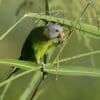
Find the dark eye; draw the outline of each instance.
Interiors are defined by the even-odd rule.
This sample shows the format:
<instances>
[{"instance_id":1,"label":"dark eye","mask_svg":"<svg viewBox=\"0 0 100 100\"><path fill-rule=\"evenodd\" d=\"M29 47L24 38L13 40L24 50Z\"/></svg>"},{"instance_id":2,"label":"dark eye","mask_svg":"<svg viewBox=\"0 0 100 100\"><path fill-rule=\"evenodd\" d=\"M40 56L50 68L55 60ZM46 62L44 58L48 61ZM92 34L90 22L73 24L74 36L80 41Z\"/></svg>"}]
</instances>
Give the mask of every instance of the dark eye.
<instances>
[{"instance_id":1,"label":"dark eye","mask_svg":"<svg viewBox=\"0 0 100 100\"><path fill-rule=\"evenodd\" d=\"M59 30L57 29L54 31L59 32Z\"/></svg>"}]
</instances>

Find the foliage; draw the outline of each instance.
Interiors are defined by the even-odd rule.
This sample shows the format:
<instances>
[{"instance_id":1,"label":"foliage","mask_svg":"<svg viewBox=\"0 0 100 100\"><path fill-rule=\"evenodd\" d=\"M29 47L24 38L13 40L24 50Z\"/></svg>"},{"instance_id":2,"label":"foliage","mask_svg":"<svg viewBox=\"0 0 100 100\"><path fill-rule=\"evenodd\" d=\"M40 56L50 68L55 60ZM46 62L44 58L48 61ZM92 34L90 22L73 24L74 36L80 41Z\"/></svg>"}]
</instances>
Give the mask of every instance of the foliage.
<instances>
[{"instance_id":1,"label":"foliage","mask_svg":"<svg viewBox=\"0 0 100 100\"><path fill-rule=\"evenodd\" d=\"M77 77L81 76L93 78L95 77L96 78L100 77L100 71L98 67L100 64L99 60L100 58L100 47L98 47L98 42L100 37L99 22L99 9L99 1L91 0L83 1L77 0L77 2L74 0L64 0L62 3L62 0L54 1L50 1L48 6L48 2L49 1L45 0L46 4L43 9L46 8L46 10L44 14L39 12L41 8L37 8L35 3L36 3L40 6L43 2L41 0L41 4L39 0L35 1L27 0L25 0L18 5L18 9L16 13L16 18L20 19L16 21L14 25L11 26L9 25L10 28L0 36L0 41L1 43L8 37L13 33L14 35L14 29L16 32L16 28L27 20L32 18L31 23L34 19L34 25L38 26L39 24L43 24L44 21L48 22L55 22L61 24L64 28L66 32L71 34L67 39L63 45L63 46L59 47L58 54L53 57L53 61L52 61L44 66L46 67L43 69L42 68L42 66L32 63L33 62L22 61L14 59L6 59L10 57L5 58L4 60L1 56L0 63L1 64L15 66L23 70L22 71L21 73L17 73L17 75L12 76L10 79L2 81L0 84L1 89L0 100L4 100L8 97L8 99L9 100L11 100L10 96L6 96L10 94L13 93L8 91L11 89L18 89L19 85L15 84L18 80L19 79L20 80L21 78L25 80L26 76L29 77L29 81L27 77L27 80L30 82L25 85L23 85L23 91L20 91L18 95L16 92L12 95L15 95L15 99L14 97L11 97L15 100L23 100L21 99L27 100L31 98L32 100L31 93L35 94L35 99L41 100L45 98L50 99L46 97L45 96L47 94L43 94L46 90L41 86L45 80L49 80L47 78L43 80L43 73L44 72L52 76L61 76L66 78L66 77L70 76ZM54 16L55 12L51 11L55 9L61 9L56 11L58 13L57 15L61 14L63 10L63 14L59 16L61 16L61 18L56 18L58 17ZM73 95L73 98L64 95L63 100L67 100L65 98L69 99L70 100L75 100L74 97L76 95ZM75 52L71 49L76 48L76 46L79 50ZM61 100L58 94L57 97L55 96L57 100ZM71 45L70 41L75 41L73 46ZM3 6L3 1L4 0L0 1L0 5ZM69 13L66 17L66 12L68 13L69 10L72 14ZM60 90L60 92L64 92L63 95L65 90ZM94 9L88 9L92 7L94 7ZM35 9L33 13L31 9ZM93 19L95 16L96 20L94 21ZM83 100L87 100L84 96ZM89 98L88 100L92 99L91 97L87 97ZM81 57L82 59L84 56L84 58L81 62ZM39 87L43 89L40 91ZM87 51L84 54L83 51ZM22 82L21 80L21 84L25 84ZM60 88L59 84L57 88ZM91 66L95 67L96 68L92 68ZM41 99L42 94L44 95ZM66 7L66 4L70 4L68 5ZM43 71L43 72L41 72L41 68ZM77 95L76 100L77 100L78 96ZM85 58L85 57L89 57L90 58ZM30 8L30 4L32 8ZM5 74L6 78L7 74ZM95 100L99 100L97 99L95 98ZM11 4L11 2L8 3ZM67 10L64 9L67 8ZM35 12L36 9L37 12ZM79 59L79 61L76 60ZM72 63L69 62L72 61ZM59 79L59 77L56 78ZM52 81L51 78L50 81ZM16 0L14 1L17 2ZM50 4L50 9L49 7ZM31 29L31 24L30 27ZM81 45L80 47L78 46ZM65 52L70 52L68 53ZM34 76L33 74L34 71ZM52 79L55 80L57 79ZM36 94L35 92L36 89ZM98 93L99 89L97 92ZM46 93L49 94L51 93Z\"/></svg>"}]
</instances>

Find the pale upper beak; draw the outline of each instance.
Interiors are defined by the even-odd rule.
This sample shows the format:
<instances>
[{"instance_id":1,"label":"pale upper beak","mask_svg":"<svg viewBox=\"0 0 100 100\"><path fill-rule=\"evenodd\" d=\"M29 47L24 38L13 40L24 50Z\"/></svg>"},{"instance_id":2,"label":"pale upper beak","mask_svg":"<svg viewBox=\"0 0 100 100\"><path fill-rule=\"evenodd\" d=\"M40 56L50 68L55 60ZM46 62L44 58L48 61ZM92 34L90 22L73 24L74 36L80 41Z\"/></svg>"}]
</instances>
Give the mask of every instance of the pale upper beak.
<instances>
[{"instance_id":1,"label":"pale upper beak","mask_svg":"<svg viewBox=\"0 0 100 100\"><path fill-rule=\"evenodd\" d=\"M59 34L59 38L63 39L65 37L65 33L64 32L60 32Z\"/></svg>"}]
</instances>

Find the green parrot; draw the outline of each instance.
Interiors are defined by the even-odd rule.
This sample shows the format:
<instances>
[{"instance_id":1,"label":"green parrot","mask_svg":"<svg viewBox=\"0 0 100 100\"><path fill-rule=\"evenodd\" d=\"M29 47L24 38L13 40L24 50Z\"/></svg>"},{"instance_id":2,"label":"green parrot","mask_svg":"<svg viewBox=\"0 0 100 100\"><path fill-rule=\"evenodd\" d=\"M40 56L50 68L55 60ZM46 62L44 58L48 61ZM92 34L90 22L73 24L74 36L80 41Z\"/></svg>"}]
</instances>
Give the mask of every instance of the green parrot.
<instances>
[{"instance_id":1,"label":"green parrot","mask_svg":"<svg viewBox=\"0 0 100 100\"><path fill-rule=\"evenodd\" d=\"M44 26L38 27L32 30L26 40L22 48L21 55L19 59L21 60L30 61L34 62L38 64L42 64L40 63L42 62L46 63L48 58L48 56L51 52L53 49L54 48L62 42L65 35L63 31L63 28L59 25L56 23L50 23ZM12 73L8 76L8 78L19 69L17 68L15 68Z\"/></svg>"}]
</instances>

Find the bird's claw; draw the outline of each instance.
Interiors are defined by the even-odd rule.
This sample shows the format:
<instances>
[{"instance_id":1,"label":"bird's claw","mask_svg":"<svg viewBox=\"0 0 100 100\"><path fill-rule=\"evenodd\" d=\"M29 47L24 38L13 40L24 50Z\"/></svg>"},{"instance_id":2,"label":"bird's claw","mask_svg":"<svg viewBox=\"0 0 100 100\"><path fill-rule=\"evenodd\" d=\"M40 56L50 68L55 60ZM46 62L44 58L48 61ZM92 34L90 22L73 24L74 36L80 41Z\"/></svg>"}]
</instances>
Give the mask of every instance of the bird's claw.
<instances>
[{"instance_id":1,"label":"bird's claw","mask_svg":"<svg viewBox=\"0 0 100 100\"><path fill-rule=\"evenodd\" d=\"M58 45L59 44L61 44L65 42L65 39L59 39Z\"/></svg>"},{"instance_id":2,"label":"bird's claw","mask_svg":"<svg viewBox=\"0 0 100 100\"><path fill-rule=\"evenodd\" d=\"M41 62L40 63L42 67L43 77L44 80L46 77L46 72L44 71L45 67L45 63Z\"/></svg>"},{"instance_id":3,"label":"bird's claw","mask_svg":"<svg viewBox=\"0 0 100 100\"><path fill-rule=\"evenodd\" d=\"M42 62L40 62L40 65L42 66L42 70L43 72L45 68L45 64Z\"/></svg>"}]
</instances>

